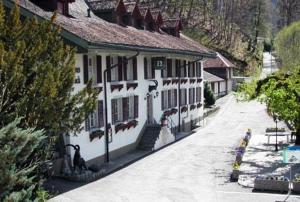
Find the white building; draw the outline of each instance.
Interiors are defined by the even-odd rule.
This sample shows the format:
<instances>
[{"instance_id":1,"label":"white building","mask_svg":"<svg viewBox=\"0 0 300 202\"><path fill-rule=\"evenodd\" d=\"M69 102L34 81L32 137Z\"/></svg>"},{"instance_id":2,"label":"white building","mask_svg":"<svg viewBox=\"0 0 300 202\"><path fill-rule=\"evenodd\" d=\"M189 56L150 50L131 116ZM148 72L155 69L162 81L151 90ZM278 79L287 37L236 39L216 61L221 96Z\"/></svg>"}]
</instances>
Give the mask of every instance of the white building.
<instances>
[{"instance_id":1,"label":"white building","mask_svg":"<svg viewBox=\"0 0 300 202\"><path fill-rule=\"evenodd\" d=\"M102 1L113 3L108 9L105 5L95 5L90 2L90 9L84 1L78 0L41 2L37 1L21 0L20 4L22 14L30 17L34 15L44 19L49 19L53 14L52 9L58 9L57 24L62 26L62 37L69 43L79 47L76 56L76 80L74 86L74 93L84 88L88 80L92 78L94 87L99 89L97 108L82 125L84 129L76 136L71 135L65 137L65 143L80 145L82 157L90 164L103 162L109 158L115 158L137 148L142 143L148 143L144 135L152 136L155 140L150 149L155 149L174 140L177 131L190 131L194 124L199 121L203 111L203 65L201 60L216 56L204 47L180 35L181 24L179 19L173 20L164 26L160 15L156 10L152 16L150 7L141 6L141 11L136 3L127 4L122 1ZM162 116L167 116L167 126L160 127ZM107 84L105 90L104 81L105 71L107 71ZM4 0L5 5L10 6L12 1ZM163 70L158 69L160 65L166 66ZM89 9L96 13L99 17L91 13ZM107 9L102 13L101 8ZM70 150L72 157L74 151ZM106 98L104 95L106 89Z\"/></svg>"},{"instance_id":2,"label":"white building","mask_svg":"<svg viewBox=\"0 0 300 202\"><path fill-rule=\"evenodd\" d=\"M226 81L223 79L208 72L204 71L203 70L204 75L203 73L204 78L204 82L208 84L208 86L212 92L215 98L217 98L222 96L227 93L226 90Z\"/></svg>"},{"instance_id":3,"label":"white building","mask_svg":"<svg viewBox=\"0 0 300 202\"><path fill-rule=\"evenodd\" d=\"M225 82L220 81L217 78L218 82L213 85L215 86L211 85L212 89L218 96L217 97L223 96L231 92L232 91L233 83L233 70L236 66L226 58L219 53L217 53L217 57L215 58L209 59L204 62L204 70L209 73L214 75L224 80ZM217 86L214 85L219 85Z\"/></svg>"}]
</instances>

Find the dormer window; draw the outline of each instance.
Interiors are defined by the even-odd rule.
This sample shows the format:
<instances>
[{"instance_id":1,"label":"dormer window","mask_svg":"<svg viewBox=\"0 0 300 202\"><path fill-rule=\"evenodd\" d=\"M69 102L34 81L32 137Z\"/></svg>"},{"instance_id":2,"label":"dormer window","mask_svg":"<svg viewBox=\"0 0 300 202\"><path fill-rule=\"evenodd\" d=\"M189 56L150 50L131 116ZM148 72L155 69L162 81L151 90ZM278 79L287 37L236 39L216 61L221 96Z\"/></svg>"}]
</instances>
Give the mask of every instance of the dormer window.
<instances>
[{"instance_id":1,"label":"dormer window","mask_svg":"<svg viewBox=\"0 0 300 202\"><path fill-rule=\"evenodd\" d=\"M58 13L68 16L69 16L69 3L75 2L75 0L49 0L45 1L35 0L30 0L34 3L40 7L47 11L51 11L52 12L56 10L58 11Z\"/></svg>"},{"instance_id":2,"label":"dormer window","mask_svg":"<svg viewBox=\"0 0 300 202\"><path fill-rule=\"evenodd\" d=\"M180 30L182 30L182 26L181 21L180 19L166 19L168 20L164 20L162 28L162 30L169 34L174 36L176 37L180 37Z\"/></svg>"},{"instance_id":3,"label":"dormer window","mask_svg":"<svg viewBox=\"0 0 300 202\"><path fill-rule=\"evenodd\" d=\"M62 2L58 1L57 4L57 11L62 14L67 16L68 14L69 16L69 9L68 2Z\"/></svg>"},{"instance_id":4,"label":"dormer window","mask_svg":"<svg viewBox=\"0 0 300 202\"><path fill-rule=\"evenodd\" d=\"M134 22L134 26L138 29L143 29L143 19L135 19Z\"/></svg>"},{"instance_id":5,"label":"dormer window","mask_svg":"<svg viewBox=\"0 0 300 202\"><path fill-rule=\"evenodd\" d=\"M145 30L151 31L155 31L155 24L152 20L152 22L147 23L145 28L147 29Z\"/></svg>"}]
</instances>

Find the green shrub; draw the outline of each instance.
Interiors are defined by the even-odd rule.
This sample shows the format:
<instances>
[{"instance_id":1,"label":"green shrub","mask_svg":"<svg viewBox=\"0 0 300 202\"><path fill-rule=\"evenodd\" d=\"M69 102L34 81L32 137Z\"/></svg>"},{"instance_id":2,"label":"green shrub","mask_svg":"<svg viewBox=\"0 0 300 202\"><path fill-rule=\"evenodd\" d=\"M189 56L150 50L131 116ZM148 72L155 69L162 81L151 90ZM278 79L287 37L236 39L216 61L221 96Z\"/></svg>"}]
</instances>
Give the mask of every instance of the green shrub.
<instances>
[{"instance_id":1,"label":"green shrub","mask_svg":"<svg viewBox=\"0 0 300 202\"><path fill-rule=\"evenodd\" d=\"M215 98L212 92L207 83L205 83L204 90L205 106L211 106L215 104Z\"/></svg>"},{"instance_id":2,"label":"green shrub","mask_svg":"<svg viewBox=\"0 0 300 202\"><path fill-rule=\"evenodd\" d=\"M41 157L42 153L38 151L43 149L43 143L46 137L41 129L36 131L32 128L26 129L22 129L17 126L20 122L20 118L0 129L0 201L11 201L15 202L22 201L29 201L36 198L35 192L38 188L40 184L40 178L35 174L39 172L39 168L43 161Z\"/></svg>"}]
</instances>

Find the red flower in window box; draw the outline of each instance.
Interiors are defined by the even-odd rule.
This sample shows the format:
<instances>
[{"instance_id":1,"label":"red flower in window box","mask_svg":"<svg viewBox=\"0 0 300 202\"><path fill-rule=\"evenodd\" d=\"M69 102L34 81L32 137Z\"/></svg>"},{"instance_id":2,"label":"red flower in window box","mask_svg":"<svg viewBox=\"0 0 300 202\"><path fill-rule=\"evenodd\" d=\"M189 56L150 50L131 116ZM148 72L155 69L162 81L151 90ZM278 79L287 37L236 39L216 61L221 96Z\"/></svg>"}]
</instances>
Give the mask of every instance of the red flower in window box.
<instances>
[{"instance_id":1,"label":"red flower in window box","mask_svg":"<svg viewBox=\"0 0 300 202\"><path fill-rule=\"evenodd\" d=\"M127 90L129 90L131 88L136 89L138 85L138 83L127 83Z\"/></svg>"},{"instance_id":2,"label":"red flower in window box","mask_svg":"<svg viewBox=\"0 0 300 202\"><path fill-rule=\"evenodd\" d=\"M181 79L181 84L184 84L188 82L188 79Z\"/></svg>"},{"instance_id":3,"label":"red flower in window box","mask_svg":"<svg viewBox=\"0 0 300 202\"><path fill-rule=\"evenodd\" d=\"M167 117L167 116L171 116L172 114L171 110L168 110L164 112L164 116Z\"/></svg>"},{"instance_id":4,"label":"red flower in window box","mask_svg":"<svg viewBox=\"0 0 300 202\"><path fill-rule=\"evenodd\" d=\"M127 129L127 124L121 123L115 126L115 133L117 133L122 130L123 131Z\"/></svg>"},{"instance_id":5,"label":"red flower in window box","mask_svg":"<svg viewBox=\"0 0 300 202\"><path fill-rule=\"evenodd\" d=\"M100 138L104 135L104 131L102 130L98 130L94 131L89 134L90 140L92 143L93 139L97 138L102 139Z\"/></svg>"},{"instance_id":6,"label":"red flower in window box","mask_svg":"<svg viewBox=\"0 0 300 202\"><path fill-rule=\"evenodd\" d=\"M197 105L197 108L201 108L202 106L201 102L200 104L199 102Z\"/></svg>"},{"instance_id":7,"label":"red flower in window box","mask_svg":"<svg viewBox=\"0 0 300 202\"><path fill-rule=\"evenodd\" d=\"M190 106L190 110L192 110L196 109L196 104L195 106L194 104Z\"/></svg>"},{"instance_id":8,"label":"red flower in window box","mask_svg":"<svg viewBox=\"0 0 300 202\"><path fill-rule=\"evenodd\" d=\"M186 106L182 107L181 110L182 114L183 112L187 112L188 111L188 107Z\"/></svg>"},{"instance_id":9,"label":"red flower in window box","mask_svg":"<svg viewBox=\"0 0 300 202\"><path fill-rule=\"evenodd\" d=\"M101 93L103 91L103 87L95 87L94 89L99 93Z\"/></svg>"},{"instance_id":10,"label":"red flower in window box","mask_svg":"<svg viewBox=\"0 0 300 202\"><path fill-rule=\"evenodd\" d=\"M171 109L172 114L175 114L179 111L175 108Z\"/></svg>"},{"instance_id":11,"label":"red flower in window box","mask_svg":"<svg viewBox=\"0 0 300 202\"><path fill-rule=\"evenodd\" d=\"M171 82L171 80L163 80L163 85L169 85Z\"/></svg>"},{"instance_id":12,"label":"red flower in window box","mask_svg":"<svg viewBox=\"0 0 300 202\"><path fill-rule=\"evenodd\" d=\"M190 83L195 83L196 81L196 79L190 79Z\"/></svg>"},{"instance_id":13,"label":"red flower in window box","mask_svg":"<svg viewBox=\"0 0 300 202\"><path fill-rule=\"evenodd\" d=\"M178 84L179 80L180 79L173 79L172 82L172 84Z\"/></svg>"},{"instance_id":14,"label":"red flower in window box","mask_svg":"<svg viewBox=\"0 0 300 202\"><path fill-rule=\"evenodd\" d=\"M117 89L120 91L123 87L123 84L111 84L111 90L112 92Z\"/></svg>"},{"instance_id":15,"label":"red flower in window box","mask_svg":"<svg viewBox=\"0 0 300 202\"><path fill-rule=\"evenodd\" d=\"M197 79L197 83L201 83L203 79L202 78L198 78L200 79Z\"/></svg>"},{"instance_id":16,"label":"red flower in window box","mask_svg":"<svg viewBox=\"0 0 300 202\"><path fill-rule=\"evenodd\" d=\"M127 123L127 129L130 129L131 127L135 128L138 124L138 122L139 121L133 120Z\"/></svg>"}]
</instances>

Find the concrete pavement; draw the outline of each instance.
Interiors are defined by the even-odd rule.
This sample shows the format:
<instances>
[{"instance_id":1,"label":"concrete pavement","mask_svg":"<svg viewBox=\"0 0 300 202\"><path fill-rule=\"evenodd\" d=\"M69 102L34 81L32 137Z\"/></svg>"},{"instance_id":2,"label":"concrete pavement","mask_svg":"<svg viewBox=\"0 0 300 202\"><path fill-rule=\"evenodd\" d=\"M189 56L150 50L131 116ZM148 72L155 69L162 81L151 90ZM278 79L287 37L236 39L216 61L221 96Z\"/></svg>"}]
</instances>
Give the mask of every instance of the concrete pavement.
<instances>
[{"instance_id":1,"label":"concrete pavement","mask_svg":"<svg viewBox=\"0 0 300 202\"><path fill-rule=\"evenodd\" d=\"M235 149L247 128L252 128L253 134L262 134L271 121L265 110L265 106L255 101L247 103L237 103L234 97L230 96L228 100L214 117L209 118L208 125L200 129L193 135L135 163L111 175L87 185L55 197L51 201L59 201L63 202L74 201L86 201L91 202L95 201L112 202L167 202L172 201L177 202L210 202L227 202L258 201L265 202L285 199L285 195L268 194L260 193L252 193L252 189L247 188L243 188L236 183L229 182L229 177L234 159ZM292 196L289 201L300 201L300 197Z\"/></svg>"}]
</instances>

